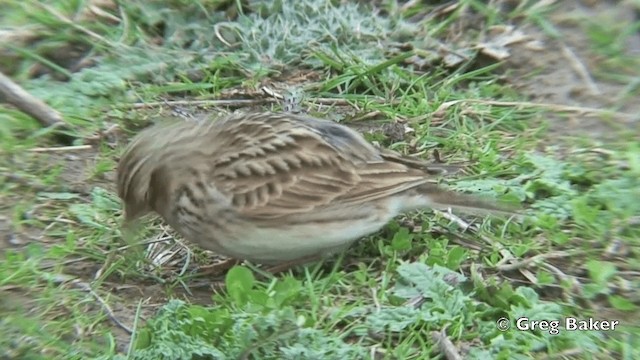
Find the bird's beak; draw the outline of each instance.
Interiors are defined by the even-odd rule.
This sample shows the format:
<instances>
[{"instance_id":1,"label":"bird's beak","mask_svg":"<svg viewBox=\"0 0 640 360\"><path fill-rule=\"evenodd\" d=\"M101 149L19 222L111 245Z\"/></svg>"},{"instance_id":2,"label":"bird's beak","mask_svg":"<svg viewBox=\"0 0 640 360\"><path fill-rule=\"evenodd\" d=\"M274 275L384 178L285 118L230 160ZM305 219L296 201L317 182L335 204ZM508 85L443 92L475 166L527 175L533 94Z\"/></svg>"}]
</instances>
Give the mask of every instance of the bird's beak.
<instances>
[{"instance_id":1,"label":"bird's beak","mask_svg":"<svg viewBox=\"0 0 640 360\"><path fill-rule=\"evenodd\" d=\"M124 218L122 224L122 236L125 243L129 244L133 244L135 238L139 231L141 227L140 217L145 214L135 207L127 205L125 205L124 210Z\"/></svg>"},{"instance_id":2,"label":"bird's beak","mask_svg":"<svg viewBox=\"0 0 640 360\"><path fill-rule=\"evenodd\" d=\"M136 204L130 204L126 203L124 207L124 220L123 225L126 226L129 224L134 224L138 222L137 220L143 216L148 213L148 209L144 206L139 206Z\"/></svg>"}]
</instances>

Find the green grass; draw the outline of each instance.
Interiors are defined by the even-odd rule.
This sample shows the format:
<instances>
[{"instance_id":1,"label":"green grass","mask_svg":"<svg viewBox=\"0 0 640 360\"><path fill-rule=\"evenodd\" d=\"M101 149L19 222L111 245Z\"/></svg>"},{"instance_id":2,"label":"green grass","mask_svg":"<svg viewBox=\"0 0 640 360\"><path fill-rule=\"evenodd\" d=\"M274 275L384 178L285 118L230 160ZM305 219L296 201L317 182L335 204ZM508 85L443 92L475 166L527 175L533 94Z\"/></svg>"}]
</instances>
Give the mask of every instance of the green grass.
<instances>
[{"instance_id":1,"label":"green grass","mask_svg":"<svg viewBox=\"0 0 640 360\"><path fill-rule=\"evenodd\" d=\"M389 0L379 5L384 11L375 15L351 3L339 7L323 0L264 2L199 1L171 1L161 6L133 0L112 13L121 23L83 18L87 2L60 0L51 6L9 4L0 19L15 29L28 26L41 37L28 44L13 46L14 63L1 67L30 91L63 113L75 145L92 145L78 150L30 150L60 146L50 130L7 106L0 107L0 248L0 357L34 359L134 358L139 359L362 359L424 359L443 354L436 335L444 335L466 358L540 358L555 355L598 359L639 357L640 249L640 151L634 133L619 123L611 140L603 142L585 128L580 138L559 134L552 123L563 115L529 104L505 77L506 64L482 60L473 48L488 26L510 23L536 25L557 37L557 30L545 16L550 10L527 1L513 9L500 9L479 1L462 1L448 12L429 17L436 7L421 3L408 8ZM121 205L115 193L114 168L128 138L159 118L219 111L213 100L250 99L267 111L285 106L276 100L261 106L263 84L285 95L289 106L363 130L367 139L400 152L430 158L436 150L445 161L473 161L468 173L444 183L451 188L499 198L523 205L527 215L524 220L451 216L447 213L424 211L401 216L378 233L361 240L340 257L275 276L267 276L254 267L239 266L215 278L201 276L198 270L220 260L174 237L172 230L156 219L147 219L137 245L125 244L120 231ZM638 24L612 27L590 23L585 26L593 53L611 57L599 67L604 78L624 83L615 110L638 95L631 66L612 74L610 65L627 59L619 34L629 34ZM515 319L560 320L569 317L620 320L622 325L610 332L516 331ZM52 53L65 53L67 44L81 44L96 65L76 71L53 61ZM439 48L470 56L454 68L446 67ZM499 331L497 321L510 318L511 329ZM44 67L49 73L35 79L28 75ZM132 103L153 103L161 105L136 108ZM211 102L201 108L192 101Z\"/></svg>"}]
</instances>

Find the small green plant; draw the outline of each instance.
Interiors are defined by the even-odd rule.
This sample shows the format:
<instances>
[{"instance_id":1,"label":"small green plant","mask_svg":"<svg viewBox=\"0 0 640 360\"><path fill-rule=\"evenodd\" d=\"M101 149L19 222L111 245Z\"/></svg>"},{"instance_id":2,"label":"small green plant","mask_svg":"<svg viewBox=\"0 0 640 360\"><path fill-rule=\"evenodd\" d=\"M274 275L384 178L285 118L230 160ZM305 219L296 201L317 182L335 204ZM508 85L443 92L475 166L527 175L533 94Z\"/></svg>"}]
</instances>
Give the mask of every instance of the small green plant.
<instances>
[{"instance_id":1,"label":"small green plant","mask_svg":"<svg viewBox=\"0 0 640 360\"><path fill-rule=\"evenodd\" d=\"M325 359L358 358L366 354L366 348L345 342L340 336L315 327L313 321L297 310L292 304L301 301L302 287L299 281L291 277L275 280L268 286L256 282L252 272L247 267L233 267L226 276L226 296L213 296L219 305L211 307L192 305L176 300L171 301L142 329L138 331L132 359L190 359L194 358L231 359L254 357L265 359Z\"/></svg>"}]
</instances>

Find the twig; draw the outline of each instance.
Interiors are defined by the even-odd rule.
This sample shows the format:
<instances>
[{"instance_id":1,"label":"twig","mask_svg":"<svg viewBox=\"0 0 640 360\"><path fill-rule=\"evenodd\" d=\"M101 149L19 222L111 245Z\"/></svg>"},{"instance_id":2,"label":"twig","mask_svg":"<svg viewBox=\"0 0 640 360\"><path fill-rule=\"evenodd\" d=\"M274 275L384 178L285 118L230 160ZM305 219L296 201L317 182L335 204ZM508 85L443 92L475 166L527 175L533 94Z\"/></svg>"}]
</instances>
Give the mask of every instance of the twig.
<instances>
[{"instance_id":1,"label":"twig","mask_svg":"<svg viewBox=\"0 0 640 360\"><path fill-rule=\"evenodd\" d=\"M107 7L109 4L102 4L96 5L89 2L88 7L83 10L79 17L81 20L85 21L89 20L93 20L97 18L102 18L117 24L123 21L116 16L113 15L103 9L100 5ZM115 1L109 3L115 5Z\"/></svg>"},{"instance_id":2,"label":"twig","mask_svg":"<svg viewBox=\"0 0 640 360\"><path fill-rule=\"evenodd\" d=\"M132 334L132 330L128 327L118 320L110 306L90 287L90 285L77 279L70 276L64 274L60 274L54 278L54 282L58 284L62 284L66 283L70 284L76 288L89 293L99 302L103 310L109 319L113 322L119 327L129 334Z\"/></svg>"},{"instance_id":3,"label":"twig","mask_svg":"<svg viewBox=\"0 0 640 360\"><path fill-rule=\"evenodd\" d=\"M137 243L124 245L117 248L114 250L121 252L121 251L125 251L132 248L140 246L143 246L156 243L164 242L173 238L171 235L167 234L166 237L153 239L151 240L147 240Z\"/></svg>"},{"instance_id":4,"label":"twig","mask_svg":"<svg viewBox=\"0 0 640 360\"><path fill-rule=\"evenodd\" d=\"M603 109L592 108L545 103L525 102L514 102L476 99L461 99L442 103L434 113L442 112L454 105L461 103L477 103L489 105L500 106L522 107L527 108L543 108L549 110L560 112L571 112L581 114L597 116L611 116L625 120L632 120L638 117L638 115L616 112Z\"/></svg>"},{"instance_id":5,"label":"twig","mask_svg":"<svg viewBox=\"0 0 640 360\"><path fill-rule=\"evenodd\" d=\"M225 39L224 38L220 30L221 26L226 25L225 23L219 23L214 26L214 33L217 39L230 48L235 47Z\"/></svg>"},{"instance_id":6,"label":"twig","mask_svg":"<svg viewBox=\"0 0 640 360\"><path fill-rule=\"evenodd\" d=\"M205 280L200 281L196 280L189 281L189 289L206 288L212 290L215 292L219 291L223 291L226 287L225 280L224 282L224 277L216 277L212 278L208 278Z\"/></svg>"},{"instance_id":7,"label":"twig","mask_svg":"<svg viewBox=\"0 0 640 360\"><path fill-rule=\"evenodd\" d=\"M379 313L381 309L381 306L377 298L377 289L373 287L369 290L371 290L373 302L376 309L376 313Z\"/></svg>"},{"instance_id":8,"label":"twig","mask_svg":"<svg viewBox=\"0 0 640 360\"><path fill-rule=\"evenodd\" d=\"M169 106L179 106L183 105L200 106L229 106L238 107L255 105L259 105L267 103L276 103L275 99L228 99L224 100L180 100L156 102L136 103L124 106L130 106L135 109L150 108L166 105Z\"/></svg>"},{"instance_id":9,"label":"twig","mask_svg":"<svg viewBox=\"0 0 640 360\"><path fill-rule=\"evenodd\" d=\"M59 214L43 229L42 234L37 238L40 240L44 239L46 233L52 228L59 222L63 222L63 223L75 225L78 224L73 221L66 219L63 220L63 214Z\"/></svg>"},{"instance_id":10,"label":"twig","mask_svg":"<svg viewBox=\"0 0 640 360\"><path fill-rule=\"evenodd\" d=\"M433 211L446 219L455 223L460 227L461 227L463 232L467 231L471 226L471 224L466 222L460 218L449 211L442 211L434 209Z\"/></svg>"},{"instance_id":11,"label":"twig","mask_svg":"<svg viewBox=\"0 0 640 360\"><path fill-rule=\"evenodd\" d=\"M109 319L126 332L130 335L134 332L128 327L124 324L117 318L108 304L86 283L80 281L76 279L71 281L71 284L80 289L87 292L93 296L101 305L105 313Z\"/></svg>"},{"instance_id":12,"label":"twig","mask_svg":"<svg viewBox=\"0 0 640 360\"><path fill-rule=\"evenodd\" d=\"M239 260L231 258L227 258L213 264L209 265L199 266L196 274L198 277L202 277L217 276L224 275L226 271L230 270L234 266L241 264Z\"/></svg>"},{"instance_id":13,"label":"twig","mask_svg":"<svg viewBox=\"0 0 640 360\"><path fill-rule=\"evenodd\" d=\"M570 276L566 274L562 271L556 267L548 263L544 263L540 265L545 269L555 274L557 278L559 278L561 282L566 282L571 284L571 290L576 294L582 296L583 294L582 287L580 283L574 276ZM569 302L571 297L564 291L563 292L566 301ZM564 287L561 288L564 290Z\"/></svg>"},{"instance_id":14,"label":"twig","mask_svg":"<svg viewBox=\"0 0 640 360\"><path fill-rule=\"evenodd\" d=\"M566 257L568 257L576 254L576 252L560 251L555 252L540 254L521 260L506 264L497 265L496 268L497 270L505 272L522 269L527 267L533 264L536 264L547 259Z\"/></svg>"},{"instance_id":15,"label":"twig","mask_svg":"<svg viewBox=\"0 0 640 360\"><path fill-rule=\"evenodd\" d=\"M561 49L563 55L569 62L574 71L579 75L586 84L590 91L592 95L600 95L601 91L595 83L586 67L580 60L576 54L567 46L563 44Z\"/></svg>"},{"instance_id":16,"label":"twig","mask_svg":"<svg viewBox=\"0 0 640 360\"><path fill-rule=\"evenodd\" d=\"M386 350L377 348L381 345L376 344L376 345L371 346L370 353L370 357L371 359L375 359L379 357L375 356L380 353L381 354L386 354Z\"/></svg>"},{"instance_id":17,"label":"twig","mask_svg":"<svg viewBox=\"0 0 640 360\"><path fill-rule=\"evenodd\" d=\"M485 242L498 250L502 257L502 260L496 266L498 267L505 263L515 259L515 256L501 244L493 240L486 236L481 234L477 231L478 229L450 212L445 212L433 209L435 212L440 214L447 219L454 222L466 231L470 228L475 231L478 236ZM518 268L521 274L527 278L531 283L536 284L537 280L536 276L528 270L523 268Z\"/></svg>"},{"instance_id":18,"label":"twig","mask_svg":"<svg viewBox=\"0 0 640 360\"><path fill-rule=\"evenodd\" d=\"M625 275L635 277L640 277L640 271L619 271L618 274L621 275Z\"/></svg>"},{"instance_id":19,"label":"twig","mask_svg":"<svg viewBox=\"0 0 640 360\"><path fill-rule=\"evenodd\" d=\"M188 105L193 106L223 106L238 107L259 105L268 104L274 104L279 103L279 98L277 93L273 92L270 96L274 98L246 99L234 99L212 100L180 100L156 102L136 103L124 105L124 107L130 107L136 109L151 108L164 105L169 106L184 106ZM352 105L353 101L351 100L335 98L308 98L303 101L313 104L343 106ZM388 101L377 98L371 98L370 100L380 103L384 103Z\"/></svg>"},{"instance_id":20,"label":"twig","mask_svg":"<svg viewBox=\"0 0 640 360\"><path fill-rule=\"evenodd\" d=\"M0 72L0 99L14 106L21 111L31 116L45 127L56 126L67 126L59 112L50 107L41 100L33 96L9 78Z\"/></svg>"},{"instance_id":21,"label":"twig","mask_svg":"<svg viewBox=\"0 0 640 360\"><path fill-rule=\"evenodd\" d=\"M104 262L100 268L95 272L93 277L94 281L100 279L102 276L106 271L112 264L115 256L115 252L111 251L112 252L108 252Z\"/></svg>"},{"instance_id":22,"label":"twig","mask_svg":"<svg viewBox=\"0 0 640 360\"><path fill-rule=\"evenodd\" d=\"M400 9L400 13L406 12L409 9L415 6L421 2L420 0L411 0L401 6Z\"/></svg>"},{"instance_id":23,"label":"twig","mask_svg":"<svg viewBox=\"0 0 640 360\"><path fill-rule=\"evenodd\" d=\"M78 145L74 146L70 146L54 147L49 147L41 148L43 147L34 148L27 150L30 152L44 153L49 152L65 152L69 151L88 150L94 148L90 145Z\"/></svg>"},{"instance_id":24,"label":"twig","mask_svg":"<svg viewBox=\"0 0 640 360\"><path fill-rule=\"evenodd\" d=\"M451 341L446 334L445 329L440 332L436 331L431 332L431 336L433 340L438 346L441 352L443 353L447 360L461 360L463 359L459 352L455 346Z\"/></svg>"},{"instance_id":25,"label":"twig","mask_svg":"<svg viewBox=\"0 0 640 360\"><path fill-rule=\"evenodd\" d=\"M261 89L263 93L271 97L275 98L279 100L283 100L284 98L284 96L282 94L267 86L262 86Z\"/></svg>"},{"instance_id":26,"label":"twig","mask_svg":"<svg viewBox=\"0 0 640 360\"><path fill-rule=\"evenodd\" d=\"M89 257L82 257L78 258L67 260L61 263L57 262L48 264L42 264L39 268L43 270L47 270L60 266L64 266L72 264L79 262L83 262L89 259Z\"/></svg>"},{"instance_id":27,"label":"twig","mask_svg":"<svg viewBox=\"0 0 640 360\"><path fill-rule=\"evenodd\" d=\"M304 102L315 104L327 105L342 106L353 105L354 100L335 98L306 98ZM396 104L400 103L400 100L393 100L389 101L385 99L375 97L371 97L366 99L377 103Z\"/></svg>"},{"instance_id":28,"label":"twig","mask_svg":"<svg viewBox=\"0 0 640 360\"><path fill-rule=\"evenodd\" d=\"M117 45L123 46L121 44L117 44L112 42L108 40L102 36L76 23L59 12L54 8L46 4L38 3L34 3L39 6L43 9L47 11L54 16L59 20L64 23L78 30L99 41L111 47L117 47Z\"/></svg>"},{"instance_id":29,"label":"twig","mask_svg":"<svg viewBox=\"0 0 640 360\"><path fill-rule=\"evenodd\" d=\"M483 248L483 247L475 243L471 242L471 240L457 234L450 234L454 237L451 238L451 242L469 249L476 252L480 252ZM437 226L432 227L431 231L438 234L449 234L444 228Z\"/></svg>"}]
</instances>

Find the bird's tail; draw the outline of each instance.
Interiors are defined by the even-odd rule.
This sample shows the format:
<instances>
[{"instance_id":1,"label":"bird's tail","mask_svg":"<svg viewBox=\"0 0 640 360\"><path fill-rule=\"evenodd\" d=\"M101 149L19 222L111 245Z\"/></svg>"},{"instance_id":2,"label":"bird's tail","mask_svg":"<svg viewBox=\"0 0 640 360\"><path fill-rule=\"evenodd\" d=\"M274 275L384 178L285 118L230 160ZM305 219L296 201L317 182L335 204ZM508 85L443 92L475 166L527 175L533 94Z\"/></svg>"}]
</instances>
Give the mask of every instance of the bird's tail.
<instances>
[{"instance_id":1,"label":"bird's tail","mask_svg":"<svg viewBox=\"0 0 640 360\"><path fill-rule=\"evenodd\" d=\"M415 188L419 193L427 196L432 204L432 207L439 210L445 210L450 208L465 213L476 215L481 215L516 216L523 216L520 212L521 208L513 204L509 204L493 199L482 196L466 194L447 189L432 183L428 183Z\"/></svg>"}]
</instances>

